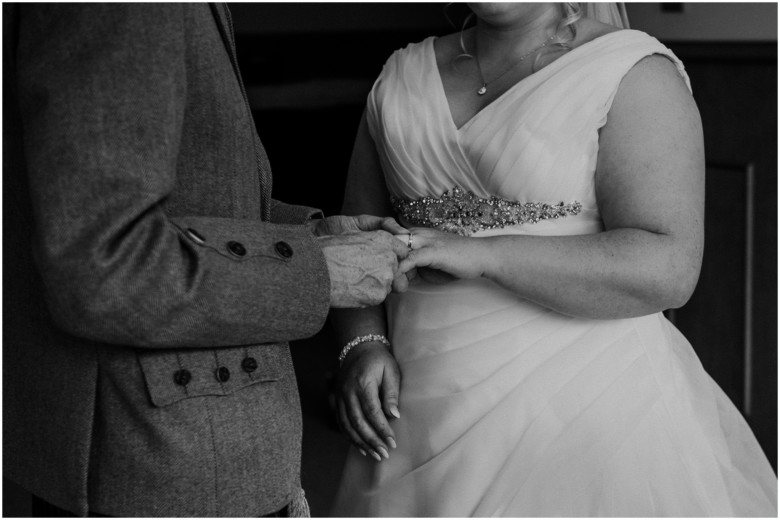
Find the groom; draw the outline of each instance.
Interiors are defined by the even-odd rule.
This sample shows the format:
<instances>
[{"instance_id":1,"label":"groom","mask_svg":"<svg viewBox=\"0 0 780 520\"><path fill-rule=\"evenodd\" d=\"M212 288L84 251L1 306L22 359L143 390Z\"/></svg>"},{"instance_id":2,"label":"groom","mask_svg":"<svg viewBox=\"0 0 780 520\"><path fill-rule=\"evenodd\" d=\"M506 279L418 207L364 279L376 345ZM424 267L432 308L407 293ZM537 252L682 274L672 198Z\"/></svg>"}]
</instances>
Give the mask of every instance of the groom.
<instances>
[{"instance_id":1,"label":"groom","mask_svg":"<svg viewBox=\"0 0 780 520\"><path fill-rule=\"evenodd\" d=\"M406 278L393 279L399 257L405 257L405 247L388 233L401 231L391 219L337 217L323 220L317 211L272 200L270 168L254 124L237 68L229 13L223 5L193 4L4 4L4 319L4 475L21 484L47 503L77 515L92 513L115 516L285 516L306 513L299 483L301 414L287 341L312 335L321 328L329 308L375 305L383 300L392 285L403 291Z\"/></svg>"}]
</instances>

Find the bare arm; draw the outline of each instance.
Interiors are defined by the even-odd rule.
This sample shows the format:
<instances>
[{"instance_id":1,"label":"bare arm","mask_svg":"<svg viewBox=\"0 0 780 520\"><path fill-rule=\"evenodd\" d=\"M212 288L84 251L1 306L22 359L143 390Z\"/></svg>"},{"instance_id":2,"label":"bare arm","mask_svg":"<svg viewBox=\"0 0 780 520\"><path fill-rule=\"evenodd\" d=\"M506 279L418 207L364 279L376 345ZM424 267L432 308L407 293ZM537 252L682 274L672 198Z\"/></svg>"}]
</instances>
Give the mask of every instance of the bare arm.
<instances>
[{"instance_id":1,"label":"bare arm","mask_svg":"<svg viewBox=\"0 0 780 520\"><path fill-rule=\"evenodd\" d=\"M539 304L569 315L596 318L620 318L644 315L683 305L690 296L698 278L703 246L704 176L703 140L699 114L694 102L673 64L665 58L653 56L640 62L624 78L610 111L607 125L602 129L596 177L597 197L606 232L592 235L557 237L527 236L507 236L483 238L464 238L425 229L415 230L415 250L402 264L402 269L423 266L435 267L465 278L484 276Z\"/></svg>"}]
</instances>

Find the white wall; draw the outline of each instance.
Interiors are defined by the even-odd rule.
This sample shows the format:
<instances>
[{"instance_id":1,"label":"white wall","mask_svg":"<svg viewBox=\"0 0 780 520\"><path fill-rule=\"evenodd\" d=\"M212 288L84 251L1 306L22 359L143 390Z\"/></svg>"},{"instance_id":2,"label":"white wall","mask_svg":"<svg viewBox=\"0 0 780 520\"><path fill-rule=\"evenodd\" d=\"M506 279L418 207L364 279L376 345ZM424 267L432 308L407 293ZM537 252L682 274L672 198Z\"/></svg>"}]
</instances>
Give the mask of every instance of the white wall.
<instances>
[{"instance_id":1,"label":"white wall","mask_svg":"<svg viewBox=\"0 0 780 520\"><path fill-rule=\"evenodd\" d=\"M778 13L778 3L728 2L730 3L683 3L683 13L663 12L659 3L626 3L629 19L632 28L645 31L661 40L688 41L777 41Z\"/></svg>"}]
</instances>

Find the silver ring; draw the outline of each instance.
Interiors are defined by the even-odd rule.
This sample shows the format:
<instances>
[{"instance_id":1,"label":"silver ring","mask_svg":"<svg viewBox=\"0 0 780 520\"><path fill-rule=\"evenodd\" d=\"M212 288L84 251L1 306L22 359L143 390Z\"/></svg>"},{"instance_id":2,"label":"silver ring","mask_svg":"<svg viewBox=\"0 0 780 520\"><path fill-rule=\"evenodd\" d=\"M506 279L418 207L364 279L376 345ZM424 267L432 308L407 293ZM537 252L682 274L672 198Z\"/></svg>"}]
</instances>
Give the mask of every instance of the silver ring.
<instances>
[{"instance_id":1,"label":"silver ring","mask_svg":"<svg viewBox=\"0 0 780 520\"><path fill-rule=\"evenodd\" d=\"M413 235L410 231L408 241L407 247L408 245L408 250L411 251L413 250Z\"/></svg>"}]
</instances>

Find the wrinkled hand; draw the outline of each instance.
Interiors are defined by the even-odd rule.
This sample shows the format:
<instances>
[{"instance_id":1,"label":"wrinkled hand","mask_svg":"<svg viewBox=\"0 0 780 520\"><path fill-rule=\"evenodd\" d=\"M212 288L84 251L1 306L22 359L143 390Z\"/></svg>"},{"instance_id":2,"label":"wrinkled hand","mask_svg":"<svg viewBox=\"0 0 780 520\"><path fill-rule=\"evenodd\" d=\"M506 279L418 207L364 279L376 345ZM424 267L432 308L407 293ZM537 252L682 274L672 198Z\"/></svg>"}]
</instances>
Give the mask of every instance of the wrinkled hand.
<instances>
[{"instance_id":1,"label":"wrinkled hand","mask_svg":"<svg viewBox=\"0 0 780 520\"><path fill-rule=\"evenodd\" d=\"M405 258L409 250L392 235L384 231L357 232L317 237L327 262L331 284L331 307L348 308L374 306L383 302L392 288L402 293L407 287L406 276L398 270L398 261Z\"/></svg>"},{"instance_id":2,"label":"wrinkled hand","mask_svg":"<svg viewBox=\"0 0 780 520\"><path fill-rule=\"evenodd\" d=\"M319 236L334 235L338 235L351 232L384 230L391 234L408 233L408 231L397 223L392 217L381 217L370 215L348 216L338 215L312 221L312 228L315 235Z\"/></svg>"},{"instance_id":3,"label":"wrinkled hand","mask_svg":"<svg viewBox=\"0 0 780 520\"><path fill-rule=\"evenodd\" d=\"M339 372L338 383L339 391L337 396L338 422L342 429L364 456L369 455L378 461L389 457L388 448L396 448L395 434L388 422L389 417L399 418L398 401L400 382L400 373L397 363L383 343L371 342L361 344L353 348L346 357Z\"/></svg>"},{"instance_id":4,"label":"wrinkled hand","mask_svg":"<svg viewBox=\"0 0 780 520\"><path fill-rule=\"evenodd\" d=\"M485 253L480 248L480 239L462 236L452 233L448 233L429 228L413 228L411 231L413 235L412 248L407 257L400 262L398 271L410 274L410 278L416 275L432 283L446 283L456 278L460 279L477 278L483 275L484 270L481 262Z\"/></svg>"}]
</instances>

